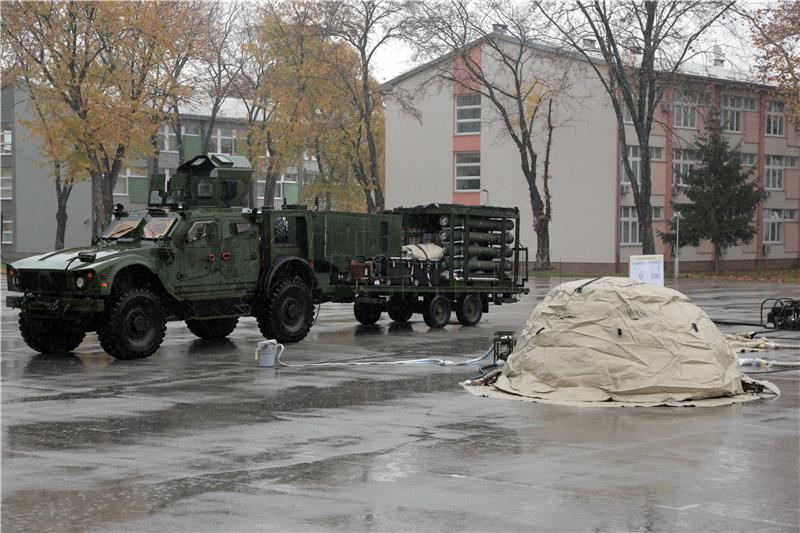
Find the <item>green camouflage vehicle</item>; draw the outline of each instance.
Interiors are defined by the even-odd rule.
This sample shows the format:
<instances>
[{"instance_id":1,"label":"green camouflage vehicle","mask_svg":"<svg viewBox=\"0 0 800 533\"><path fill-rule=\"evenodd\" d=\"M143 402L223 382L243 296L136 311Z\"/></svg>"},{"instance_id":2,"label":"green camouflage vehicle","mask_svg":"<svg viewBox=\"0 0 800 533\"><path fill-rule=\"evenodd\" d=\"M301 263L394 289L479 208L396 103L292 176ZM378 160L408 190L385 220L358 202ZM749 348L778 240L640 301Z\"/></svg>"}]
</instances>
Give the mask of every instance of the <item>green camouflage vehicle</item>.
<instances>
[{"instance_id":1,"label":"green camouflage vehicle","mask_svg":"<svg viewBox=\"0 0 800 533\"><path fill-rule=\"evenodd\" d=\"M406 223L418 225L427 208L413 208L404 213L365 214L330 212L291 206L279 210L243 208L251 180L250 163L242 156L200 155L180 166L165 192L162 175L152 178L148 210L128 214L118 205L113 221L92 247L63 250L19 260L7 267L8 290L23 294L7 296L7 306L20 309L19 326L23 339L34 350L45 353L65 353L75 349L88 331L96 331L104 351L118 359L142 359L154 353L164 339L167 321L184 320L190 331L202 339L221 339L233 332L241 316L255 316L262 335L285 343L301 341L313 325L314 304L330 301L355 303L355 317L363 323L375 323L385 309L396 319L408 320L413 312L422 312L431 327L443 327L449 319L451 303L474 324L476 309L484 310L489 303L512 302L519 293L526 292L519 254L527 249L502 243L502 263L470 282L469 258L453 259L445 275L422 279L413 275L433 266L433 262L396 258L405 243ZM520 217L516 209L488 208L463 208L495 210L486 216ZM453 227L449 235L463 239L464 226ZM439 221L441 206L427 218ZM389 262L410 267L391 270ZM435 267L445 268L445 261L438 260ZM474 259L474 263L486 266L487 261Z\"/></svg>"}]
</instances>

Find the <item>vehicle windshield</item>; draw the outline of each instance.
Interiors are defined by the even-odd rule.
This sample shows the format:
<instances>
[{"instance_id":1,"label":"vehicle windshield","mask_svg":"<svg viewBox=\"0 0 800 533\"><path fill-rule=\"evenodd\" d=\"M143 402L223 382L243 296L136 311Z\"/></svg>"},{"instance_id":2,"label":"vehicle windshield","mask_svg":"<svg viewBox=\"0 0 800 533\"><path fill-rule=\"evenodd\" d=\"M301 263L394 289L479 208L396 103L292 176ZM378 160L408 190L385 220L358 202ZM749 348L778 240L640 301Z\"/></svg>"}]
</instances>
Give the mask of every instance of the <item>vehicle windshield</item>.
<instances>
[{"instance_id":1,"label":"vehicle windshield","mask_svg":"<svg viewBox=\"0 0 800 533\"><path fill-rule=\"evenodd\" d=\"M131 237L138 226L141 220L140 218L125 218L116 220L102 233L101 237L105 239L115 239L127 237Z\"/></svg>"},{"instance_id":2,"label":"vehicle windshield","mask_svg":"<svg viewBox=\"0 0 800 533\"><path fill-rule=\"evenodd\" d=\"M143 229L143 239L156 239L165 237L170 231L176 221L175 218L168 217L166 218L151 218L146 224Z\"/></svg>"}]
</instances>

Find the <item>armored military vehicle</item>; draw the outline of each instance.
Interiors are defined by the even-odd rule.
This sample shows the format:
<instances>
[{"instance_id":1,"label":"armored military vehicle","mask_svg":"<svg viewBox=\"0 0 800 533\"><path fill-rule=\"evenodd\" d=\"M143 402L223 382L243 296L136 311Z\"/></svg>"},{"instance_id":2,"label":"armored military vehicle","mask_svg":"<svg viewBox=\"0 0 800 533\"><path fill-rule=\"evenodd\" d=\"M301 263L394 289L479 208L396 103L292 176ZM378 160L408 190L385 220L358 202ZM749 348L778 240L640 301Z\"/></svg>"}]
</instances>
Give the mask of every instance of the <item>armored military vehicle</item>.
<instances>
[{"instance_id":1,"label":"armored military vehicle","mask_svg":"<svg viewBox=\"0 0 800 533\"><path fill-rule=\"evenodd\" d=\"M242 316L255 316L262 335L285 343L301 341L311 329L315 305L324 302L353 302L356 320L373 325L385 310L396 321L408 321L413 313L422 313L430 328L447 325L453 305L462 324L476 324L490 302L497 304L514 301L525 290L527 250L519 245L519 214L517 209L439 205L404 209L378 214L365 214L312 210L300 206L255 210L244 207L251 180L251 166L244 157L209 154L196 157L180 166L165 191L161 175L151 180L149 209L129 214L119 206L109 227L95 239L92 247L63 250L18 261L7 267L8 290L23 294L7 296L7 306L20 309L19 327L26 344L42 353L64 353L76 349L88 331L96 331L103 349L117 359L139 359L155 353L164 338L167 321L184 320L191 333L206 340L229 336ZM421 244L432 244L442 252L438 258L403 256L403 245L422 248Z\"/></svg>"}]
</instances>

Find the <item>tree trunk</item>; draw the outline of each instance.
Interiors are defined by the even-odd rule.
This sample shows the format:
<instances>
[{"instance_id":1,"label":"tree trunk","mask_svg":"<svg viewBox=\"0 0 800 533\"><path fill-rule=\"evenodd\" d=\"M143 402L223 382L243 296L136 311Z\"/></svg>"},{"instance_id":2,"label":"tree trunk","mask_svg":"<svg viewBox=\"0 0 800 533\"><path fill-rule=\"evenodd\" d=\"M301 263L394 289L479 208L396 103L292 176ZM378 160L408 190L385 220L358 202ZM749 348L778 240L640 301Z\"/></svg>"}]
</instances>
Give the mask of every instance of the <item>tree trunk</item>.
<instances>
[{"instance_id":1,"label":"tree trunk","mask_svg":"<svg viewBox=\"0 0 800 533\"><path fill-rule=\"evenodd\" d=\"M171 126L176 135L176 143L178 155L178 167L185 162L185 151L182 132L182 121L177 107L174 107L174 119Z\"/></svg>"},{"instance_id":2,"label":"tree trunk","mask_svg":"<svg viewBox=\"0 0 800 533\"><path fill-rule=\"evenodd\" d=\"M722 251L721 247L714 243L714 273L719 276L720 272L720 266Z\"/></svg>"},{"instance_id":3,"label":"tree trunk","mask_svg":"<svg viewBox=\"0 0 800 533\"><path fill-rule=\"evenodd\" d=\"M536 259L534 265L534 269L539 270L549 270L552 268L550 259L549 236L549 221L544 211L544 205L535 183L536 174L534 161L530 169L526 169L523 164L523 169L529 188L530 199L533 215L533 228L537 236L537 242Z\"/></svg>"},{"instance_id":4,"label":"tree trunk","mask_svg":"<svg viewBox=\"0 0 800 533\"><path fill-rule=\"evenodd\" d=\"M54 250L60 250L64 248L65 244L65 238L66 226L68 218L67 207L67 203L72 189L72 185L64 185L61 174L61 166L59 161L53 161L54 178L57 198L57 207L56 218L57 224Z\"/></svg>"},{"instance_id":5,"label":"tree trunk","mask_svg":"<svg viewBox=\"0 0 800 533\"><path fill-rule=\"evenodd\" d=\"M536 258L534 266L534 270L551 270L552 268L550 257L549 221L546 217L541 217L535 222L534 227L537 237L537 247Z\"/></svg>"},{"instance_id":6,"label":"tree trunk","mask_svg":"<svg viewBox=\"0 0 800 533\"><path fill-rule=\"evenodd\" d=\"M264 193L263 206L269 208L274 208L275 190L276 181L279 175L279 170L276 163L277 155L271 133L267 132L267 148L270 154L270 156L265 174L265 189Z\"/></svg>"},{"instance_id":7,"label":"tree trunk","mask_svg":"<svg viewBox=\"0 0 800 533\"><path fill-rule=\"evenodd\" d=\"M107 203L106 204L103 188L103 174L95 169L90 170L91 179L92 205L94 217L93 224L93 236L99 236L110 221L111 213L106 209Z\"/></svg>"},{"instance_id":8,"label":"tree trunk","mask_svg":"<svg viewBox=\"0 0 800 533\"><path fill-rule=\"evenodd\" d=\"M54 250L60 250L64 248L65 244L65 233L68 216L66 206L59 203L56 214L56 218L57 224Z\"/></svg>"}]
</instances>

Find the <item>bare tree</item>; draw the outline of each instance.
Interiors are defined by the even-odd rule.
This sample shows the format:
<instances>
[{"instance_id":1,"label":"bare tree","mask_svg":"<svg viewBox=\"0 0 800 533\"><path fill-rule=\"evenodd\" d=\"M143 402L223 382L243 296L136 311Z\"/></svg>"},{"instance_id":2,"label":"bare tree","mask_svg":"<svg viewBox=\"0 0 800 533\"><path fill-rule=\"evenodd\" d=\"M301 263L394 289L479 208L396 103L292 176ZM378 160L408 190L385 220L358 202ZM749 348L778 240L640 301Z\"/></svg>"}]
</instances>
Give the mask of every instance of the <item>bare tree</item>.
<instances>
[{"instance_id":1,"label":"bare tree","mask_svg":"<svg viewBox=\"0 0 800 533\"><path fill-rule=\"evenodd\" d=\"M200 66L199 81L203 102L209 106L209 115L202 142L203 149L207 152L216 152L216 146L210 145L215 126L217 116L225 99L231 96L233 79L235 80L241 68L241 63L235 60L239 52L235 35L239 30L242 7L239 2L225 2L219 1L211 4L209 19L211 21L203 35L206 41L207 52Z\"/></svg>"},{"instance_id":2,"label":"bare tree","mask_svg":"<svg viewBox=\"0 0 800 533\"><path fill-rule=\"evenodd\" d=\"M330 3L327 26L331 34L345 41L357 51L360 62L357 88L360 92L355 98L363 127L363 134L369 155L368 170L366 174L369 183L365 191L372 197L367 200L369 211L382 211L385 207L385 199L383 191L382 158L378 145L375 117L380 100L379 88L371 77L372 63L375 53L387 43L403 36L408 26L408 2L394 0L345 0Z\"/></svg>"},{"instance_id":3,"label":"bare tree","mask_svg":"<svg viewBox=\"0 0 800 533\"><path fill-rule=\"evenodd\" d=\"M626 176L630 182L639 222L639 233L643 254L655 253L650 196L652 188L651 171L650 136L656 112L667 87L672 83L682 66L699 52L700 39L709 28L730 11L734 2L624 0L613 2L590 2L578 1L568 4L537 2L533 3L557 32L558 44L569 48L586 59L608 94L617 120L621 161ZM626 111L634 128L640 156L638 179L631 165L624 119Z\"/></svg>"},{"instance_id":4,"label":"bare tree","mask_svg":"<svg viewBox=\"0 0 800 533\"><path fill-rule=\"evenodd\" d=\"M503 136L511 139L519 154L520 168L528 186L529 197L534 219L533 228L537 236L537 248L534 269L551 269L549 228L553 212L549 186L552 133L555 126L553 104L557 97L565 98L569 75L569 65L560 52L540 45L536 38L539 34L542 19L534 7L521 7L503 2L473 3L466 0L453 1L419 5L421 14L416 19L417 34L415 38L418 49L425 55L444 58L433 70L431 81L444 81L449 87L454 85L464 91L478 94L487 101ZM542 147L545 151L544 161L539 160ZM543 163L544 171L540 178L539 165ZM474 53L479 47L481 54Z\"/></svg>"},{"instance_id":5,"label":"bare tree","mask_svg":"<svg viewBox=\"0 0 800 533\"><path fill-rule=\"evenodd\" d=\"M745 6L737 7L736 11L750 23L752 41L760 52L757 64L760 78L767 82L776 84L780 93L786 100L788 115L796 127L800 128L800 3L793 0L781 0L769 8L752 10Z\"/></svg>"}]
</instances>

